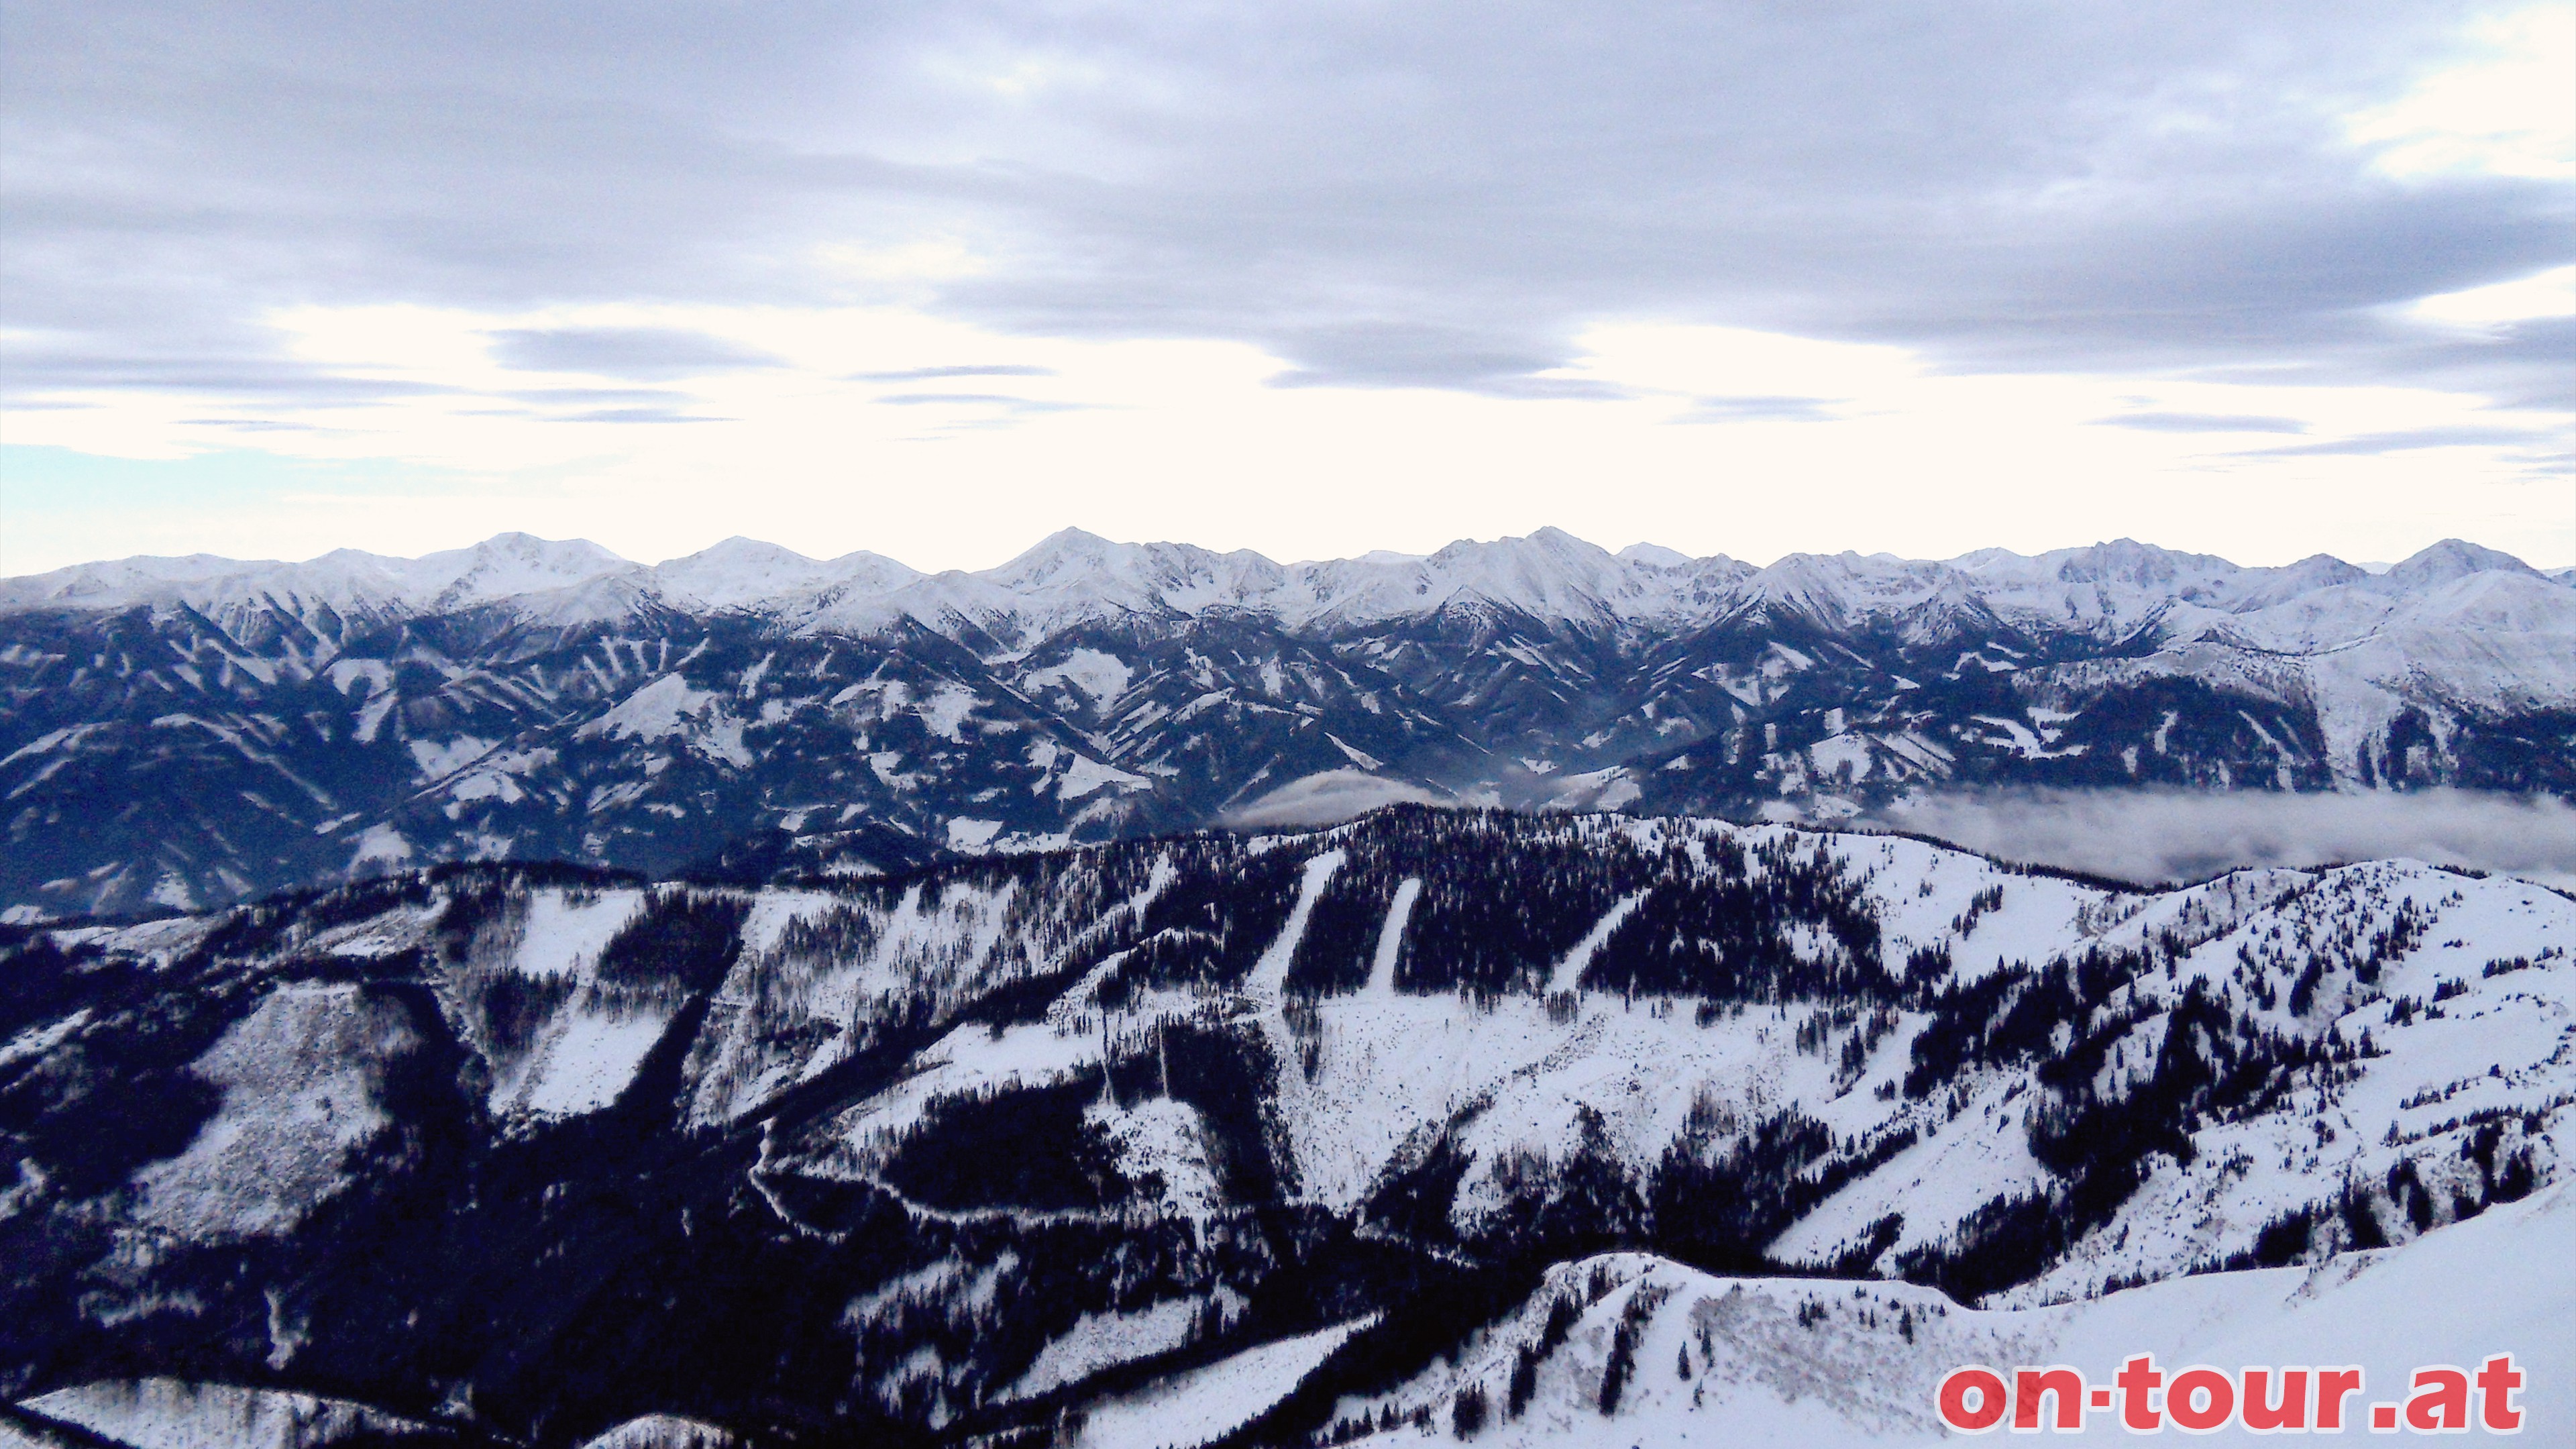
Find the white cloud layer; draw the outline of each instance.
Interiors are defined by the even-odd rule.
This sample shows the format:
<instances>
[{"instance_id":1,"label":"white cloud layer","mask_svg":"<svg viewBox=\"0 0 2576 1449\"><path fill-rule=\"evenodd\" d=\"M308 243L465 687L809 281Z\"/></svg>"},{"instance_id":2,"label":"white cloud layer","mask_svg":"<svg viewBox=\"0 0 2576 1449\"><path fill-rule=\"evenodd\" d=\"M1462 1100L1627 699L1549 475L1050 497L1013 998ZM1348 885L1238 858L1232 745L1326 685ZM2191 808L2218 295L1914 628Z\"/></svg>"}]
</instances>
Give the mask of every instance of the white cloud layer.
<instances>
[{"instance_id":1,"label":"white cloud layer","mask_svg":"<svg viewBox=\"0 0 2576 1449\"><path fill-rule=\"evenodd\" d=\"M2459 173L2509 175L2565 180L2576 176L2576 105L2570 102L2576 79L2576 6L2547 3L2480 19L2469 28L2469 54L2424 76L2403 98L2353 117L2354 139L2382 147L2376 162L2389 174L2405 177Z\"/></svg>"},{"instance_id":2,"label":"white cloud layer","mask_svg":"<svg viewBox=\"0 0 2576 1449\"><path fill-rule=\"evenodd\" d=\"M1 569L133 551L411 551L513 528L591 536L633 555L686 552L735 531L783 536L815 554L868 546L933 566L990 564L1059 524L1304 555L1561 527L1758 558L1793 549L2036 549L2124 534L2266 562L2320 549L2387 558L2460 534L2545 562L2576 562L2567 495L2576 27L2564 5L2186 0L2150 7L1964 0L1835 11L1792 5L1190 7L974 0L936 6L452 4L32 0L0 8ZM185 462L231 456L303 483L205 492ZM172 465L109 474L27 447Z\"/></svg>"},{"instance_id":3,"label":"white cloud layer","mask_svg":"<svg viewBox=\"0 0 2576 1449\"><path fill-rule=\"evenodd\" d=\"M2235 867L2311 865L2399 857L2519 876L2576 892L2576 808L2558 799L2438 789L2406 793L2312 794L2022 790L1938 793L1865 822L1931 836L2007 860L2055 866L2142 884L2198 880Z\"/></svg>"},{"instance_id":4,"label":"white cloud layer","mask_svg":"<svg viewBox=\"0 0 2576 1449\"><path fill-rule=\"evenodd\" d=\"M1320 558L1565 527L1597 537L1763 560L1797 549L1945 556L1992 545L2032 551L2126 535L2267 564L2308 554L2399 558L2442 536L2470 536L2548 564L2576 559L2551 414L2425 387L2082 374L1956 373L1915 347L1633 320L1586 329L1563 364L1528 379L1567 395L1512 397L1465 389L1276 385L1293 364L1242 341L1023 337L906 308L774 308L620 304L507 312L396 306L287 309L269 318L296 361L373 384L383 395L302 409L143 393L11 417L9 441L172 465L213 444L318 466L400 461L385 485L351 492L306 481L259 494L179 494L147 510L109 505L113 491L58 483L16 451L0 472L12 526L0 532L0 574L140 552L305 557L347 545L406 555L515 529L592 539L631 557L675 557L736 533L775 538L816 557L865 548L930 568L991 566L1058 527Z\"/></svg>"}]
</instances>

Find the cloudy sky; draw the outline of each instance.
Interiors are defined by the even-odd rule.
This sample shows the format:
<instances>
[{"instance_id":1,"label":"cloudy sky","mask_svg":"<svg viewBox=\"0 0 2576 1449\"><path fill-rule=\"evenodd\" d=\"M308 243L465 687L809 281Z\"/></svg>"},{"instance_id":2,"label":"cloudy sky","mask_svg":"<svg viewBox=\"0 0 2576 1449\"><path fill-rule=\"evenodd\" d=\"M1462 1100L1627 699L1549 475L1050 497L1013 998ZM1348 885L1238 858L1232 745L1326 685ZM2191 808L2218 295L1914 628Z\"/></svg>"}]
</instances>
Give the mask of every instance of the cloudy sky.
<instances>
[{"instance_id":1,"label":"cloudy sky","mask_svg":"<svg viewBox=\"0 0 2576 1449\"><path fill-rule=\"evenodd\" d=\"M344 544L409 555L515 527L660 559L741 532L825 556L865 546L923 567L988 566L1062 524L1303 558L1561 526L1613 547L1641 539L1761 561L1798 548L1941 556L1988 544L2033 550L2126 535L2268 563L2323 550L2375 561L2457 534L2551 565L2576 563L2576 6L2213 0L1538 4L1324 0L1293 6L1066 0L938 5L8 1L0 4L0 573L144 551L299 557Z\"/></svg>"}]
</instances>

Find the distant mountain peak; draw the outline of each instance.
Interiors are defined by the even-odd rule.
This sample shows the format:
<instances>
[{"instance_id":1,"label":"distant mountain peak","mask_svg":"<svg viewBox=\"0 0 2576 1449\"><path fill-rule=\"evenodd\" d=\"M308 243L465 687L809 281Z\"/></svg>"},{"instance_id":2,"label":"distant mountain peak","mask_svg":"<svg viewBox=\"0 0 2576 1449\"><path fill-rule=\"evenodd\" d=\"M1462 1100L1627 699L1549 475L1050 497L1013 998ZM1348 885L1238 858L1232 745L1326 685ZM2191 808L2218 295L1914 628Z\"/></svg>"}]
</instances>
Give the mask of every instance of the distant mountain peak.
<instances>
[{"instance_id":1,"label":"distant mountain peak","mask_svg":"<svg viewBox=\"0 0 2576 1449\"><path fill-rule=\"evenodd\" d=\"M2434 587L2479 572L2505 572L2540 576L2538 571L2511 555L2455 538L2442 540L2393 565L2383 577L2400 589L2413 590Z\"/></svg>"},{"instance_id":2,"label":"distant mountain peak","mask_svg":"<svg viewBox=\"0 0 2576 1449\"><path fill-rule=\"evenodd\" d=\"M818 563L816 559L785 546L740 535L733 535L703 550L665 564L697 560L731 562L736 561Z\"/></svg>"},{"instance_id":3,"label":"distant mountain peak","mask_svg":"<svg viewBox=\"0 0 2576 1449\"><path fill-rule=\"evenodd\" d=\"M1691 556L1663 546L1641 541L1620 550L1616 556L1622 560L1666 569L1687 567L1696 561Z\"/></svg>"}]
</instances>

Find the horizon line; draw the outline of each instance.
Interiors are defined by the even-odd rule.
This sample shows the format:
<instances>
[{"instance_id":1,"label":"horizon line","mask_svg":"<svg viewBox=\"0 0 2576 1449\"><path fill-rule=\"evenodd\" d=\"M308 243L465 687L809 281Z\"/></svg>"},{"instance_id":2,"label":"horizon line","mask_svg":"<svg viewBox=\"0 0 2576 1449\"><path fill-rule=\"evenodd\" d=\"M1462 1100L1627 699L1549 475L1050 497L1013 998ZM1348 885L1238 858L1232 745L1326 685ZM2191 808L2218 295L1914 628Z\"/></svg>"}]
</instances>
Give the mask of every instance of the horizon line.
<instances>
[{"instance_id":1,"label":"horizon line","mask_svg":"<svg viewBox=\"0 0 2576 1449\"><path fill-rule=\"evenodd\" d=\"M2003 554L2026 560L2128 544L2171 556L2213 560L2239 570L2280 570L2323 559L2378 575L2447 545L2463 545L2501 556L2537 572L2553 576L2576 568L2576 564L2536 564L2511 551L2456 536L2444 537L2400 559L2355 561L2322 550L2279 564L2242 564L2223 555L2147 542L2128 535L2023 553L1996 544L1945 557L1918 557L1889 552L1790 550L1764 563L1720 552L1700 556L1644 539L1613 549L1551 524L1491 539L1457 538L1425 554L1380 548L1349 555L1280 560L1253 548L1220 549L1179 540L1121 540L1069 524L1051 531L994 564L979 568L920 569L890 555L864 548L827 556L810 555L790 546L741 534L727 535L695 551L655 560L633 559L587 537L550 538L518 529L505 529L472 543L410 555L378 553L352 546L333 548L301 559L247 558L213 553L141 554L85 559L30 572L0 575L0 582L21 582L116 564L185 563L247 567L308 567L347 553L385 562L418 563L440 555L467 554L507 540L525 539L551 548L584 547L631 568L656 570L698 559L730 544L752 545L820 566L870 558L893 564L925 579L996 572L1067 537L1129 549L1180 548L1223 559L1245 555L1285 570L1338 564L1395 565L1426 562L1456 548L1496 548L1539 541L1551 533L1624 563L1642 549L1671 554L1686 561L1667 568L1723 562L1766 571L1792 559L1846 559L1951 565L1979 555Z\"/></svg>"}]
</instances>

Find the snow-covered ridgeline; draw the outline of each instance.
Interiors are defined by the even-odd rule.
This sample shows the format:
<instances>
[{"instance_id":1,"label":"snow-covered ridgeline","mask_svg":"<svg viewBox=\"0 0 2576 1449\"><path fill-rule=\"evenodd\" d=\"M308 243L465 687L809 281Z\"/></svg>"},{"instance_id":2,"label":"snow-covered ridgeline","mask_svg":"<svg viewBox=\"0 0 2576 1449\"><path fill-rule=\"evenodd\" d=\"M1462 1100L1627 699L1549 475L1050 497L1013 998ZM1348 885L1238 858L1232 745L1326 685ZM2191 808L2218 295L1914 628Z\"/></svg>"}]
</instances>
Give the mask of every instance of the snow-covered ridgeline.
<instances>
[{"instance_id":1,"label":"snow-covered ridgeline","mask_svg":"<svg viewBox=\"0 0 2576 1449\"><path fill-rule=\"evenodd\" d=\"M2418 1365L2476 1365L2494 1353L2513 1353L2524 1370L2522 1443L2576 1441L2576 1326L2576 1193L2562 1186L2396 1248L2343 1254L2315 1265L2181 1278L2056 1307L1979 1310L1915 1285L1714 1276L1650 1255L1619 1254L1559 1265L1518 1314L1472 1339L1461 1354L1387 1395L1344 1398L1336 1414L1346 1424L1394 1413L1400 1427L1357 1441L1372 1446L1458 1442L1459 1400L1474 1399L1475 1444L1530 1446L1611 1443L1669 1449L1711 1442L1771 1449L1895 1449L1957 1442L1934 1417L1940 1378L1959 1366L2071 1365L2102 1386L2132 1354L2151 1354L2168 1374L2191 1365L2353 1365L2364 1371L2364 1389L2345 1407L2347 1431L2365 1428L2370 1402L2403 1400ZM2233 1426L2205 1442L2278 1442ZM1562 1303L1576 1311L1551 1342L1547 1324ZM2110 1414L2092 1414L2093 1433L2120 1433ZM1145 1449L1148 1435L1101 1445Z\"/></svg>"},{"instance_id":2,"label":"snow-covered ridgeline","mask_svg":"<svg viewBox=\"0 0 2576 1449\"><path fill-rule=\"evenodd\" d=\"M1427 556L1391 555L1281 565L1248 550L1222 554L1184 544L1125 544L1068 528L995 569L924 574L869 552L823 561L740 537L663 564L634 564L592 544L505 534L470 548L403 559L343 550L301 563L239 561L202 555L97 562L0 582L0 609L186 606L224 623L267 611L314 619L322 609L355 623L502 606L542 623L618 620L648 609L759 614L808 631L868 633L908 620L948 634L967 629L1021 648L1079 624L1129 616L1180 617L1248 610L1294 628L1338 628L1468 607L1595 629L1632 625L1691 628L1750 611L1787 611L1833 628L1897 616L1947 622L1986 613L2008 625L2116 639L2153 622L2175 639L2215 633L2299 652L2403 631L2424 621L2427 601L2487 574L2468 607L2522 616L2565 584L2506 555L2453 539L2377 575L2323 555L2282 567L2251 567L2126 541L2024 556L1992 548L1941 562L1879 556L1791 554L1766 567L1641 545L1615 554L1555 529L1490 542L1460 541ZM2449 598L2430 612L2447 618L2465 602Z\"/></svg>"},{"instance_id":3,"label":"snow-covered ridgeline","mask_svg":"<svg viewBox=\"0 0 2576 1449\"><path fill-rule=\"evenodd\" d=\"M360 1436L379 1435L392 1440L434 1432L430 1425L351 1400L239 1385L160 1377L131 1380L104 1380L55 1391L28 1401L23 1407L55 1424L69 1425L131 1449L302 1449ZM0 1442L8 1442L9 1426L0 1423Z\"/></svg>"},{"instance_id":4,"label":"snow-covered ridgeline","mask_svg":"<svg viewBox=\"0 0 2576 1449\"><path fill-rule=\"evenodd\" d=\"M1519 1167L1599 1149L1641 1174L1696 1125L1811 1119L1839 1142L1892 1148L1793 1223L1768 1249L1781 1260L1836 1264L1863 1247L1882 1270L1955 1239L1982 1208L2052 1180L2030 1151L2032 1115L2049 1095L2029 1065L1966 1069L1921 1095L1904 1088L1929 1009L1811 999L1712 1008L1587 985L1585 971L1644 893L1613 897L1537 989L1494 997L1398 986L1393 964L1424 890L1410 875L1364 933L1359 988L1304 997L1300 1022L1287 1018L1282 988L1323 891L1371 857L1366 825L1269 842L1288 863L1291 903L1238 987L1132 990L1111 1020L1095 998L1129 953L1110 953L1031 1020L959 1025L916 1054L896 1082L837 1111L805 1146L785 1142L772 1165L834 1177L872 1177L938 1103L1100 1079L1113 1061L1214 1010L1259 1031L1279 1072L1265 1090L1300 1197L1348 1213L1437 1144L1464 1160L1450 1216L1469 1238L1507 1229ZM2025 874L1919 840L1592 816L1543 827L1601 850L1686 848L1707 872L1717 845L1741 846L1756 877L1776 861L1820 863L1853 883L1876 925L1887 970L1935 959L1956 988L2092 953L2170 956L2094 1008L2087 1029L2108 1034L2093 1088L2114 1098L2151 1076L2174 1012L2198 993L2238 1031L2369 1051L2291 1082L2271 1107L2201 1128L2193 1161L2158 1159L2132 1200L2017 1297L2035 1303L2229 1259L2285 1217L2416 1162L2430 1220L2446 1221L2482 1191L2464 1148L2483 1123L2508 1122L2542 1174L2556 1170L2556 1125L2576 1093L2576 903L2539 887L2401 863L2233 874L2187 890L2134 894ZM756 892L745 900L740 949L688 1056L684 1092L695 1122L717 1128L832 1067L919 1000L957 1005L1056 965L1121 921L1136 922L1181 873L1161 850L1126 876L1069 890L1003 877L923 881L892 890ZM621 1002L598 992L599 954L642 908L641 891L570 892L549 885L497 914L449 989L468 1022L482 1020L500 978L556 985L518 1026L520 1047L481 1037L497 1108L545 1117L583 1114L613 1102L671 1021L671 1001ZM180 1233L263 1232L337 1189L338 1157L379 1128L366 1080L317 1078L294 1090L242 1090L188 1152L146 1172L141 1213ZM411 1048L402 1027L340 988L283 988L197 1068L209 1080L251 1087L317 1052L378 1061ZM1092 1115L1130 1178L1163 1182L1162 1210L1200 1218L1223 1208L1192 1106L1101 1102ZM380 954L418 942L435 910L409 909L307 941L334 954ZM311 1181L274 1205L225 1175L235 1155L270 1154L269 1184ZM169 926L66 932L96 946L156 949ZM2374 939L2391 942L2366 983L2345 958ZM1829 964L1843 948L1793 929L1791 947ZM47 1050L41 1026L11 1056ZM293 1036L263 1056L247 1044Z\"/></svg>"}]
</instances>

